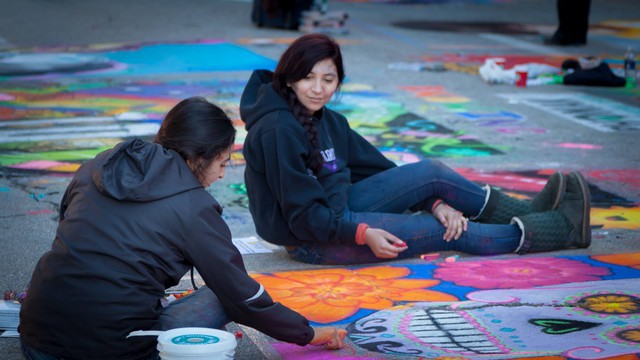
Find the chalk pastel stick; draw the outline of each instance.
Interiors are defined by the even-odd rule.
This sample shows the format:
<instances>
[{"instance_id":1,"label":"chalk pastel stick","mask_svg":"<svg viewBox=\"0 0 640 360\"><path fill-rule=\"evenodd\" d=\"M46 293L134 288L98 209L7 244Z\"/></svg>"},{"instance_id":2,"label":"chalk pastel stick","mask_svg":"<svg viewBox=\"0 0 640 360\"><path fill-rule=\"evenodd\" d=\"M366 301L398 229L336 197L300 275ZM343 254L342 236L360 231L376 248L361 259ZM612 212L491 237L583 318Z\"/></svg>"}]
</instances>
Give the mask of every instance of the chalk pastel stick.
<instances>
[{"instance_id":1,"label":"chalk pastel stick","mask_svg":"<svg viewBox=\"0 0 640 360\"><path fill-rule=\"evenodd\" d=\"M424 254L420 255L420 259L428 261L437 259L441 256L440 255L439 253L426 253L428 254Z\"/></svg>"}]
</instances>

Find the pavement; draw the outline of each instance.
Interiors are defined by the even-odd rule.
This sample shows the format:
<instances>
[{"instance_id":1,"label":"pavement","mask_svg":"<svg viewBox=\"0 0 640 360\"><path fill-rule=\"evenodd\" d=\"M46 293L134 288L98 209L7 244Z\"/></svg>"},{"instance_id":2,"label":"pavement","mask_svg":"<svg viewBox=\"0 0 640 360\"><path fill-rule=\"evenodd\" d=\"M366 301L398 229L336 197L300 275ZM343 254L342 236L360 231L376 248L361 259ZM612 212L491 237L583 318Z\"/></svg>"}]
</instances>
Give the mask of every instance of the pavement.
<instances>
[{"instance_id":1,"label":"pavement","mask_svg":"<svg viewBox=\"0 0 640 360\"><path fill-rule=\"evenodd\" d=\"M616 72L628 45L640 51L640 3L636 0L592 0L589 43L582 47L557 47L544 45L541 38L552 33L556 24L555 0L399 1L329 1L329 10L348 12L347 34L335 35L342 45L348 79L345 95L362 90L375 95L370 105L363 100L357 104L366 116L376 117L399 106L419 119L428 119L437 129L449 131L461 144L448 146L446 152L434 146L423 153L483 179L504 180L512 175L546 170L583 171L590 184L601 190L598 200L607 210L592 216L593 244L587 249L557 251L557 254L599 254L640 252L640 215L640 149L636 139L640 132L640 93L638 89L555 85L517 87L511 84L490 84L478 76L473 60L493 55L533 62L592 56L608 60ZM112 1L78 0L52 1L34 0L0 1L0 57L21 52L72 52L88 48L99 49L107 44L169 43L216 39L233 44L275 61L293 38L301 32L257 27L250 22L251 3L247 0L229 1L197 0L178 2L166 0ZM3 249L0 265L0 291L25 289L39 256L49 249L56 227L58 204L71 175L53 171L31 171L0 166L0 243ZM242 176L242 164L230 170L223 182L240 186L216 185L210 190L222 203L234 237L257 236L241 194ZM169 74L150 77L135 76L110 82L161 81L247 81L250 70ZM244 255L248 271L264 272L315 268L289 259L283 250L275 247L271 253ZM268 345L268 338L250 329L243 329L246 334L237 351L237 359L278 359L278 354ZM25 119L3 91L9 79L0 77L0 140L0 156L24 153L6 148L5 121ZM21 359L18 338L0 338L0 359ZM445 67L446 71L419 71L390 69L389 64L422 62ZM98 141L102 145L118 139L105 133ZM50 138L39 145L55 149L56 141ZM232 112L238 94L232 94L228 105ZM478 147L492 150L480 157ZM225 92L210 95L227 100ZM413 259L397 263L415 263L421 260ZM27 98L24 108L34 107ZM460 254L462 260L473 257Z\"/></svg>"}]
</instances>

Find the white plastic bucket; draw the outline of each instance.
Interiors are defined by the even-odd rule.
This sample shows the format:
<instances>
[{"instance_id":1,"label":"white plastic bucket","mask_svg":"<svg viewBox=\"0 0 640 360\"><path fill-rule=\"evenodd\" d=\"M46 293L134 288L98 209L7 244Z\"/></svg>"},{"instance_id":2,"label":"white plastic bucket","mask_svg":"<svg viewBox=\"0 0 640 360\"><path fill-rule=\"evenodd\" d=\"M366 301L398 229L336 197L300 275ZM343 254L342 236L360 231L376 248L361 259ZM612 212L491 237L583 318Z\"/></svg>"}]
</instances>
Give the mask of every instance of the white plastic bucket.
<instances>
[{"instance_id":1,"label":"white plastic bucket","mask_svg":"<svg viewBox=\"0 0 640 360\"><path fill-rule=\"evenodd\" d=\"M178 328L165 331L158 336L158 341L157 348L161 360L222 360L233 359L237 342L235 336L228 332L214 329L193 327L188 327L184 328Z\"/></svg>"}]
</instances>

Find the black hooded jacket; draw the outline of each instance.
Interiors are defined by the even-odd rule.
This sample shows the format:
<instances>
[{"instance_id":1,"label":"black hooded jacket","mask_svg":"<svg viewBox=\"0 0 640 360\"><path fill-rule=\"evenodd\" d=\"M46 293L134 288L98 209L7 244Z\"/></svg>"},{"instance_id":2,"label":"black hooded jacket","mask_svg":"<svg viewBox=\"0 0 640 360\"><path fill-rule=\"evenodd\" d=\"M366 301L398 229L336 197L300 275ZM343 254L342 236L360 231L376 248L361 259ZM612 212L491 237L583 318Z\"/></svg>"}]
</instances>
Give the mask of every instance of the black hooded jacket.
<instances>
[{"instance_id":1,"label":"black hooded jacket","mask_svg":"<svg viewBox=\"0 0 640 360\"><path fill-rule=\"evenodd\" d=\"M58 229L51 250L43 255L37 264L20 313L20 336L27 345L46 353L67 359L145 359L154 352L156 341L154 337L126 337L131 331L159 329L160 300L166 289L177 284L193 265L212 291L217 295L230 319L257 329L277 339L304 345L310 342L315 334L306 319L299 314L273 301L263 287L247 274L241 255L231 241L231 232L221 217L222 208L203 187L182 158L176 152L137 139L122 143L82 165L73 178L62 199Z\"/></svg>"},{"instance_id":2,"label":"black hooded jacket","mask_svg":"<svg viewBox=\"0 0 640 360\"><path fill-rule=\"evenodd\" d=\"M354 242L358 224L344 220L342 216L348 202L348 190L352 183L395 166L393 162L387 159L365 139L350 128L345 117L325 107L313 116L320 144L320 149L325 161L322 169L315 175L305 164L311 150L306 132L293 115L286 101L275 92L270 82L273 74L266 70L258 70L253 73L242 95L240 106L240 114L248 132L244 145L243 152L247 165L245 171L245 182L249 199L249 206L258 234L264 239L272 243L282 245L299 245L305 242L336 243Z\"/></svg>"}]
</instances>

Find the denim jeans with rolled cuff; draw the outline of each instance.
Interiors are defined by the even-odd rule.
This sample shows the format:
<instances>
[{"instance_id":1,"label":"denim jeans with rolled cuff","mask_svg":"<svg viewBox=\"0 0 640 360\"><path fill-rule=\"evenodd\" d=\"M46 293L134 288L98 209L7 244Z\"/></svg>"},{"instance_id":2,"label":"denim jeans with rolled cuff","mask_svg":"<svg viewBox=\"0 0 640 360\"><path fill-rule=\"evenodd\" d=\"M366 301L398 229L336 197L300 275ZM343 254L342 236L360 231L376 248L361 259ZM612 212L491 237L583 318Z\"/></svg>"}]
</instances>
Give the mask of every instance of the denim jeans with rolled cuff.
<instances>
[{"instance_id":1,"label":"denim jeans with rolled cuff","mask_svg":"<svg viewBox=\"0 0 640 360\"><path fill-rule=\"evenodd\" d=\"M492 255L514 252L520 244L521 230L516 224L500 225L469 222L468 228L459 239L446 242L443 238L446 228L429 212L407 213L407 210L436 197L472 218L479 215L484 207L488 191L468 180L439 161L426 159L422 161L393 168L377 174L352 185L349 191L348 209L343 214L344 219L352 222L368 224L371 228L380 228L398 237L407 243L408 249L400 253L397 259L404 259L435 251L455 251L478 255ZM367 245L356 245L355 241L347 244L321 243L311 243L287 248L288 252L295 260L312 264L337 265L351 265L387 261L393 259L381 259L376 257Z\"/></svg>"}]
</instances>

